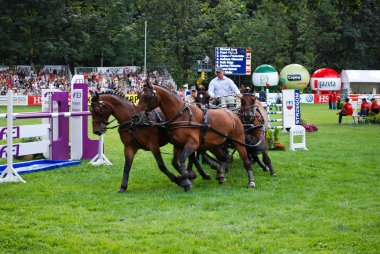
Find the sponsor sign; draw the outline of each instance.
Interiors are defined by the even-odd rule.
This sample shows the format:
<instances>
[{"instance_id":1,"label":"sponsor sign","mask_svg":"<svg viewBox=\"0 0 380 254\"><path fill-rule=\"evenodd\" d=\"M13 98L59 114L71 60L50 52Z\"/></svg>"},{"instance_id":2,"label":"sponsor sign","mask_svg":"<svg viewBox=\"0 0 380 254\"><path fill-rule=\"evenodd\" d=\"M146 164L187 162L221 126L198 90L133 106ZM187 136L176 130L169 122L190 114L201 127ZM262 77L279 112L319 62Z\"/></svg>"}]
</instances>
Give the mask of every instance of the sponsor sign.
<instances>
[{"instance_id":1,"label":"sponsor sign","mask_svg":"<svg viewBox=\"0 0 380 254\"><path fill-rule=\"evenodd\" d=\"M328 103L329 99L328 100L328 95L321 94L318 94L314 95L314 103L316 104L320 104L320 103L324 104Z\"/></svg>"},{"instance_id":2,"label":"sponsor sign","mask_svg":"<svg viewBox=\"0 0 380 254\"><path fill-rule=\"evenodd\" d=\"M136 104L138 103L139 99L137 94L126 94L125 97L133 103Z\"/></svg>"},{"instance_id":3,"label":"sponsor sign","mask_svg":"<svg viewBox=\"0 0 380 254\"><path fill-rule=\"evenodd\" d=\"M341 79L339 78L316 78L312 77L310 82L312 85L312 89L314 90L329 91L336 90L340 90L341 88Z\"/></svg>"},{"instance_id":4,"label":"sponsor sign","mask_svg":"<svg viewBox=\"0 0 380 254\"><path fill-rule=\"evenodd\" d=\"M15 106L19 105L23 106L27 106L28 104L28 96L24 95L20 95L22 96L13 96L13 105ZM8 100L7 97L8 96L0 96L0 105L7 105Z\"/></svg>"},{"instance_id":5,"label":"sponsor sign","mask_svg":"<svg viewBox=\"0 0 380 254\"><path fill-rule=\"evenodd\" d=\"M290 101L286 101L286 107L288 110L292 110L293 108L293 101L292 100Z\"/></svg>"},{"instance_id":6,"label":"sponsor sign","mask_svg":"<svg viewBox=\"0 0 380 254\"><path fill-rule=\"evenodd\" d=\"M301 75L297 74L289 74L291 75L287 75L287 80L290 81L301 81Z\"/></svg>"},{"instance_id":7,"label":"sponsor sign","mask_svg":"<svg viewBox=\"0 0 380 254\"><path fill-rule=\"evenodd\" d=\"M300 125L301 121L301 115L300 108L301 98L299 90L290 89L287 89L283 90L283 114L284 122L283 120L284 128L291 128L296 125Z\"/></svg>"},{"instance_id":8,"label":"sponsor sign","mask_svg":"<svg viewBox=\"0 0 380 254\"><path fill-rule=\"evenodd\" d=\"M300 95L299 90L295 90L294 93L295 110L295 123L296 125L300 125L301 124L301 120L300 103Z\"/></svg>"},{"instance_id":9,"label":"sponsor sign","mask_svg":"<svg viewBox=\"0 0 380 254\"><path fill-rule=\"evenodd\" d=\"M313 104L314 102L314 94L302 94L300 95L301 103L308 103Z\"/></svg>"},{"instance_id":10,"label":"sponsor sign","mask_svg":"<svg viewBox=\"0 0 380 254\"><path fill-rule=\"evenodd\" d=\"M225 73L231 75L251 75L251 50L246 48L239 48L219 47L215 47L215 67L222 67Z\"/></svg>"},{"instance_id":11,"label":"sponsor sign","mask_svg":"<svg viewBox=\"0 0 380 254\"><path fill-rule=\"evenodd\" d=\"M28 106L41 106L42 104L42 96L40 95L31 95L29 96L28 97Z\"/></svg>"}]
</instances>

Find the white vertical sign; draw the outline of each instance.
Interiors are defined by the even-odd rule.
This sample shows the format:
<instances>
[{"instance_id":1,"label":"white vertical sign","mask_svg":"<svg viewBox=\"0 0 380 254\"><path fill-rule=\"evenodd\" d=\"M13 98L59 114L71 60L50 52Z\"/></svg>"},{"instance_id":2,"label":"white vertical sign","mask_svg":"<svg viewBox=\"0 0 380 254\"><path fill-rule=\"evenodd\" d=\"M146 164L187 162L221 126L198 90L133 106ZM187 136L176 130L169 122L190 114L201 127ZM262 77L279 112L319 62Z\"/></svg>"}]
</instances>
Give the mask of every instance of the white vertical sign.
<instances>
[{"instance_id":1,"label":"white vertical sign","mask_svg":"<svg viewBox=\"0 0 380 254\"><path fill-rule=\"evenodd\" d=\"M282 91L283 95L283 102L282 100L283 106L283 124L284 128L292 128L295 124L295 90L293 89L285 89Z\"/></svg>"},{"instance_id":2,"label":"white vertical sign","mask_svg":"<svg viewBox=\"0 0 380 254\"><path fill-rule=\"evenodd\" d=\"M72 117L71 118L71 126L72 130L71 133L71 159L74 160L79 160L82 158L83 150L83 134L82 129L83 131L82 120L82 116L74 116ZM83 111L82 105L83 90L81 89L74 89L73 91L72 89L71 108L71 112L79 112ZM76 145L73 144L74 141Z\"/></svg>"}]
</instances>

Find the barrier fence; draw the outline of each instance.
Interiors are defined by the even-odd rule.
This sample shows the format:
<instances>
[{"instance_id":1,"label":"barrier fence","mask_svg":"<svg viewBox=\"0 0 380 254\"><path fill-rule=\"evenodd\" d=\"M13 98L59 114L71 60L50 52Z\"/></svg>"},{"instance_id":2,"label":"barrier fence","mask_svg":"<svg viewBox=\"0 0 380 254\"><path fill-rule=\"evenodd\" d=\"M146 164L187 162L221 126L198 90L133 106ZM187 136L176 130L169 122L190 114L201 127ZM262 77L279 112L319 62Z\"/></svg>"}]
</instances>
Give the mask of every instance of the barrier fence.
<instances>
[{"instance_id":1,"label":"barrier fence","mask_svg":"<svg viewBox=\"0 0 380 254\"><path fill-rule=\"evenodd\" d=\"M18 113L13 113L13 91L8 91L8 105L6 114L0 114L0 118L7 118L7 127L0 127L0 140L7 139L7 145L0 146L0 158L7 158L7 166L0 176L0 182L25 182L19 175L13 166L13 156L19 156L40 153L48 154L48 158L52 160L65 160L69 159L73 160L88 159L93 159L89 162L93 165L112 165L103 153L103 138L101 135L99 140L89 140L87 130L87 116L91 114L89 111L80 111L80 109L87 108L87 84L74 84L75 89L73 91L76 95L76 102L72 109L77 111L68 112L68 92L54 92L48 95L50 107L50 111L53 111L53 105L58 105L58 112ZM46 118L50 119L49 124L14 126L13 121L17 119L30 119L32 118ZM13 139L18 138L39 137L49 136L47 140L38 141L34 142L13 144ZM67 118L71 117L71 127L72 131L71 140L71 147L69 147L69 123ZM58 137L54 138L54 131L58 132ZM58 123L54 123L52 119L58 119Z\"/></svg>"}]
</instances>

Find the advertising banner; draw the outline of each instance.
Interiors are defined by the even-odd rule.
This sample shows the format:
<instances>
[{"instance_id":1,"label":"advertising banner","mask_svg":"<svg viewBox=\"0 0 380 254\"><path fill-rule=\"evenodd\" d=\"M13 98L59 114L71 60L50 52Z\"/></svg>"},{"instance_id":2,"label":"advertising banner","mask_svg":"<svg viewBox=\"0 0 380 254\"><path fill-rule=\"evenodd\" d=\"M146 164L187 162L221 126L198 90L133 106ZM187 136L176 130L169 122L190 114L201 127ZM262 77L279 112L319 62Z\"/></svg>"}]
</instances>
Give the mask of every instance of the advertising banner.
<instances>
[{"instance_id":1,"label":"advertising banner","mask_svg":"<svg viewBox=\"0 0 380 254\"><path fill-rule=\"evenodd\" d=\"M329 100L328 95L322 94L315 94L314 97L314 103L317 104L327 104Z\"/></svg>"},{"instance_id":2,"label":"advertising banner","mask_svg":"<svg viewBox=\"0 0 380 254\"><path fill-rule=\"evenodd\" d=\"M40 95L31 95L29 96L28 97L28 106L41 106L42 104L42 96Z\"/></svg>"},{"instance_id":3,"label":"advertising banner","mask_svg":"<svg viewBox=\"0 0 380 254\"><path fill-rule=\"evenodd\" d=\"M284 128L290 128L294 126L296 117L295 118L296 113L295 106L295 90L293 89L285 89L287 90L283 90L283 117L284 121L283 124Z\"/></svg>"},{"instance_id":4,"label":"advertising banner","mask_svg":"<svg viewBox=\"0 0 380 254\"><path fill-rule=\"evenodd\" d=\"M138 97L138 95L136 94L126 94L125 97L132 102L132 103L137 104L139 100Z\"/></svg>"},{"instance_id":5,"label":"advertising banner","mask_svg":"<svg viewBox=\"0 0 380 254\"><path fill-rule=\"evenodd\" d=\"M13 105L16 106L27 106L28 104L28 96L24 95L20 95L22 96L13 96ZM0 96L0 105L6 106L8 101L7 96Z\"/></svg>"},{"instance_id":6,"label":"advertising banner","mask_svg":"<svg viewBox=\"0 0 380 254\"><path fill-rule=\"evenodd\" d=\"M314 94L302 94L300 95L301 103L305 103L314 104Z\"/></svg>"}]
</instances>

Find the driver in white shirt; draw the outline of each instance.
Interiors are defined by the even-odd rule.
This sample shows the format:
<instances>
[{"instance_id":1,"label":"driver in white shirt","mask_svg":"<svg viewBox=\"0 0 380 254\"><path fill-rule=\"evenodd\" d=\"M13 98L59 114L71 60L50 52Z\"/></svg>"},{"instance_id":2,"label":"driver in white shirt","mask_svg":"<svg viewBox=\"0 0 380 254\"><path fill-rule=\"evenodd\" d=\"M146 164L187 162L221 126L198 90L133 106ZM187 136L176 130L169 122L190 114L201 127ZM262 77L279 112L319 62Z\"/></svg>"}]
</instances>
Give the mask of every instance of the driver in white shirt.
<instances>
[{"instance_id":1,"label":"driver in white shirt","mask_svg":"<svg viewBox=\"0 0 380 254\"><path fill-rule=\"evenodd\" d=\"M227 104L231 103L235 103L235 99L234 99L233 95L240 97L242 96L238 88L234 82L229 78L225 76L224 77L224 72L222 68L221 67L217 67L215 68L216 76L213 80L212 79L208 87L208 95L209 93L211 100L220 99L221 108L222 107L226 107Z\"/></svg>"}]
</instances>

